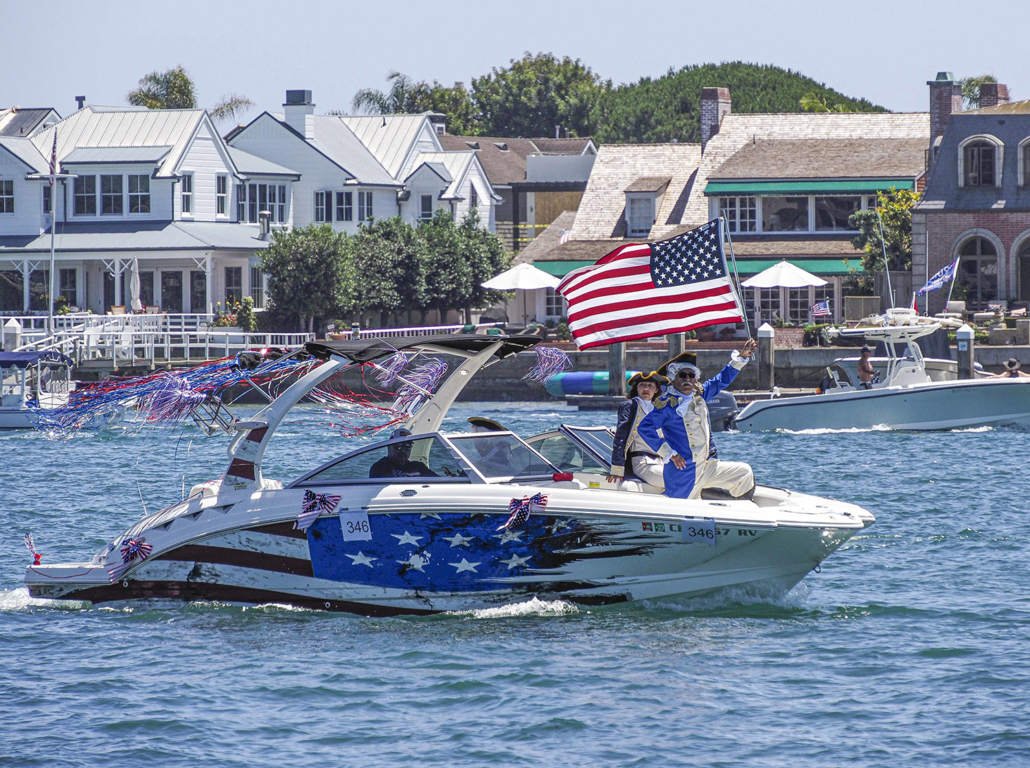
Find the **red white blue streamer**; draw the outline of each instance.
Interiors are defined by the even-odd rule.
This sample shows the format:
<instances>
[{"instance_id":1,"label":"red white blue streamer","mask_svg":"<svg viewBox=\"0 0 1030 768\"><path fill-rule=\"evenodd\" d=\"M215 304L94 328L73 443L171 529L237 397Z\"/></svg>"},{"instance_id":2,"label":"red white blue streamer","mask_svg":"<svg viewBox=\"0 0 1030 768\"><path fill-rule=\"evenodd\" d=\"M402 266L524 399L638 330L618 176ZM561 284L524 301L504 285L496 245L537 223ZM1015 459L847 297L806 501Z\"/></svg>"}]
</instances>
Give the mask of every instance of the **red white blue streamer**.
<instances>
[{"instance_id":1,"label":"red white blue streamer","mask_svg":"<svg viewBox=\"0 0 1030 768\"><path fill-rule=\"evenodd\" d=\"M528 520L532 512L541 512L546 509L548 497L540 493L534 495L511 500L509 506L510 515L506 522L496 529L503 530L520 527Z\"/></svg>"},{"instance_id":2,"label":"red white blue streamer","mask_svg":"<svg viewBox=\"0 0 1030 768\"><path fill-rule=\"evenodd\" d=\"M572 362L568 354L559 348L553 347L536 346L535 350L538 360L535 366L522 379L544 383L554 376L572 368Z\"/></svg>"},{"instance_id":3,"label":"red white blue streamer","mask_svg":"<svg viewBox=\"0 0 1030 768\"><path fill-rule=\"evenodd\" d=\"M32 537L31 533L26 533L24 539L25 545L33 559L33 565L39 565L41 561L41 555L36 551L33 537Z\"/></svg>"}]
</instances>

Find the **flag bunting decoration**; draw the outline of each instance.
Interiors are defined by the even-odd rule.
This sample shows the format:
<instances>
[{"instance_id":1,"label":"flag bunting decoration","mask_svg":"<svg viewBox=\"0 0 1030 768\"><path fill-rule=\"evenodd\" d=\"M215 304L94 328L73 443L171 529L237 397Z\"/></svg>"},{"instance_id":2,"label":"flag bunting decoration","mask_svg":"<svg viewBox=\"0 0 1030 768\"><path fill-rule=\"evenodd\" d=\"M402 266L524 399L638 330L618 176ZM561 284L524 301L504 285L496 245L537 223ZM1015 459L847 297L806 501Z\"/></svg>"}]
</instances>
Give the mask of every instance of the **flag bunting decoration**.
<instances>
[{"instance_id":1,"label":"flag bunting decoration","mask_svg":"<svg viewBox=\"0 0 1030 768\"><path fill-rule=\"evenodd\" d=\"M41 555L36 551L33 537L30 533L26 533L24 538L25 544L33 559L33 565L39 565L41 561Z\"/></svg>"},{"instance_id":2,"label":"flag bunting decoration","mask_svg":"<svg viewBox=\"0 0 1030 768\"><path fill-rule=\"evenodd\" d=\"M811 308L811 313L812 317L831 317L830 303L828 298L827 300L813 304Z\"/></svg>"},{"instance_id":3,"label":"flag bunting decoration","mask_svg":"<svg viewBox=\"0 0 1030 768\"><path fill-rule=\"evenodd\" d=\"M556 290L568 300L568 327L580 349L678 332L715 324L742 322L744 318L727 270L723 245L723 222L717 218L698 228L664 241L620 246L595 264L569 272Z\"/></svg>"},{"instance_id":4,"label":"flag bunting decoration","mask_svg":"<svg viewBox=\"0 0 1030 768\"><path fill-rule=\"evenodd\" d=\"M530 497L525 497L521 499L512 499L509 504L509 517L505 523L497 528L497 530L504 530L523 526L533 511L542 512L547 506L547 496L538 493Z\"/></svg>"},{"instance_id":5,"label":"flag bunting decoration","mask_svg":"<svg viewBox=\"0 0 1030 768\"><path fill-rule=\"evenodd\" d=\"M959 261L957 257L954 262L946 266L930 278L918 292L919 295L923 295L931 291L939 289L956 277Z\"/></svg>"},{"instance_id":6,"label":"flag bunting decoration","mask_svg":"<svg viewBox=\"0 0 1030 768\"><path fill-rule=\"evenodd\" d=\"M115 582L137 559L141 562L145 561L153 551L153 546L147 543L144 537L137 539L130 539L124 542L121 548L122 559L122 563L112 567L107 568L109 579L111 583Z\"/></svg>"},{"instance_id":7,"label":"flag bunting decoration","mask_svg":"<svg viewBox=\"0 0 1030 768\"><path fill-rule=\"evenodd\" d=\"M333 513L342 496L326 494L317 494L310 490L305 490L302 502L302 510L297 519L296 528L305 532L322 513Z\"/></svg>"}]
</instances>

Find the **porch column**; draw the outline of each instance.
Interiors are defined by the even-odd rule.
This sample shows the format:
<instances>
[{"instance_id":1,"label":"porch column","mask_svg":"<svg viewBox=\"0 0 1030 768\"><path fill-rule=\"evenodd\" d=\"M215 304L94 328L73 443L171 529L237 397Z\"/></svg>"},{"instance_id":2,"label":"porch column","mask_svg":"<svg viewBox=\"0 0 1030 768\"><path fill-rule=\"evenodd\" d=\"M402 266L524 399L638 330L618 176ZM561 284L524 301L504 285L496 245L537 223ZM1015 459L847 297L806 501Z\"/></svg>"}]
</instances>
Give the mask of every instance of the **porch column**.
<instances>
[{"instance_id":1,"label":"porch column","mask_svg":"<svg viewBox=\"0 0 1030 768\"><path fill-rule=\"evenodd\" d=\"M120 300L122 296L122 271L123 267L119 258L114 258L114 265L113 273L114 281L114 305L123 305L126 303Z\"/></svg>"},{"instance_id":2,"label":"porch column","mask_svg":"<svg viewBox=\"0 0 1030 768\"><path fill-rule=\"evenodd\" d=\"M30 275L31 273L29 261L27 259L22 262L23 288L23 313L28 313L30 308Z\"/></svg>"},{"instance_id":3,"label":"porch column","mask_svg":"<svg viewBox=\"0 0 1030 768\"><path fill-rule=\"evenodd\" d=\"M205 259L205 292L206 314L213 314L212 295L212 285L213 263L212 258L209 254Z\"/></svg>"}]
</instances>

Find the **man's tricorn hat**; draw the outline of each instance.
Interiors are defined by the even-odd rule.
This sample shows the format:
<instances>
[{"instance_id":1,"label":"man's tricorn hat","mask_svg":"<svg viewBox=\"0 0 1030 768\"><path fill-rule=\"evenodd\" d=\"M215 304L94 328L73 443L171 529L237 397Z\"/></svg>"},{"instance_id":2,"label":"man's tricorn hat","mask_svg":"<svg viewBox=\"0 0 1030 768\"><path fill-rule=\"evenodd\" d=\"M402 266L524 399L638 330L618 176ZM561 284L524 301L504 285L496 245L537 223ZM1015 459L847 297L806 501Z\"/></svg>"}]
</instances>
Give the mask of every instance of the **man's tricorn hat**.
<instances>
[{"instance_id":1,"label":"man's tricorn hat","mask_svg":"<svg viewBox=\"0 0 1030 768\"><path fill-rule=\"evenodd\" d=\"M659 368L657 372L664 375L671 381L681 369L688 368L692 369L699 380L701 376L701 372L697 365L697 355L693 352L683 352L662 364Z\"/></svg>"},{"instance_id":2,"label":"man's tricorn hat","mask_svg":"<svg viewBox=\"0 0 1030 768\"><path fill-rule=\"evenodd\" d=\"M638 394L638 385L643 382L650 382L655 384L659 389L663 386L669 384L669 378L655 371L646 374L639 372L633 375L628 382L628 398L635 398Z\"/></svg>"},{"instance_id":3,"label":"man's tricorn hat","mask_svg":"<svg viewBox=\"0 0 1030 768\"><path fill-rule=\"evenodd\" d=\"M467 419L468 423L472 426L472 432L485 432L506 431L506 428L496 421L485 417L474 416Z\"/></svg>"}]
</instances>

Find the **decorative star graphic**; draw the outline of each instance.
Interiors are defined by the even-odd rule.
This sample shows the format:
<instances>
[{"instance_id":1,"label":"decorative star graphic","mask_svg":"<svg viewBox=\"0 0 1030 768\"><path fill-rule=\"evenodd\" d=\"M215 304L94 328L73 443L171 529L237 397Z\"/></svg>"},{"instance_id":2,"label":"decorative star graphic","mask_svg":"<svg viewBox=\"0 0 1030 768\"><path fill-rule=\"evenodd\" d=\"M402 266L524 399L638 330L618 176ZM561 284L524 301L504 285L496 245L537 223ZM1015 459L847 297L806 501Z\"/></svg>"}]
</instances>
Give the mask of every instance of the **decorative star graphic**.
<instances>
[{"instance_id":1,"label":"decorative star graphic","mask_svg":"<svg viewBox=\"0 0 1030 768\"><path fill-rule=\"evenodd\" d=\"M460 573L466 571L477 573L476 566L480 565L480 562L472 563L468 562L464 557L460 563L448 563L457 569L456 573Z\"/></svg>"},{"instance_id":2,"label":"decorative star graphic","mask_svg":"<svg viewBox=\"0 0 1030 768\"><path fill-rule=\"evenodd\" d=\"M550 529L551 533L556 533L562 530L570 528L569 520L564 520L556 519L554 523Z\"/></svg>"},{"instance_id":3,"label":"decorative star graphic","mask_svg":"<svg viewBox=\"0 0 1030 768\"><path fill-rule=\"evenodd\" d=\"M359 551L357 555L346 554L344 555L352 559L352 565L365 565L373 569L372 561L377 560L377 557L370 557Z\"/></svg>"},{"instance_id":4,"label":"decorative star graphic","mask_svg":"<svg viewBox=\"0 0 1030 768\"><path fill-rule=\"evenodd\" d=\"M398 546L406 544L409 544L413 546L418 546L418 541L423 537L417 537L410 534L405 530L403 535L392 534L390 535L398 539Z\"/></svg>"},{"instance_id":5,"label":"decorative star graphic","mask_svg":"<svg viewBox=\"0 0 1030 768\"><path fill-rule=\"evenodd\" d=\"M520 567L527 563L530 558L528 557L521 557L513 553L509 560L501 560L500 562L507 565L509 571L512 568Z\"/></svg>"},{"instance_id":6,"label":"decorative star graphic","mask_svg":"<svg viewBox=\"0 0 1030 768\"><path fill-rule=\"evenodd\" d=\"M432 513L421 513L419 520L423 519L432 518L437 520L441 520L440 514Z\"/></svg>"},{"instance_id":7,"label":"decorative star graphic","mask_svg":"<svg viewBox=\"0 0 1030 768\"><path fill-rule=\"evenodd\" d=\"M494 537L500 539L500 543L504 544L510 541L516 541L522 544L520 536L525 532L522 530L517 530L507 529L501 534Z\"/></svg>"},{"instance_id":8,"label":"decorative star graphic","mask_svg":"<svg viewBox=\"0 0 1030 768\"><path fill-rule=\"evenodd\" d=\"M449 542L451 547L463 546L467 546L472 539L472 537L466 537L459 533L457 533L452 537L444 537L443 540Z\"/></svg>"},{"instance_id":9,"label":"decorative star graphic","mask_svg":"<svg viewBox=\"0 0 1030 768\"><path fill-rule=\"evenodd\" d=\"M400 564L408 566L409 568L420 572L424 572L423 566L428 564L428 557L422 558L424 557L417 553L412 553L407 560L399 561L395 561Z\"/></svg>"}]
</instances>

